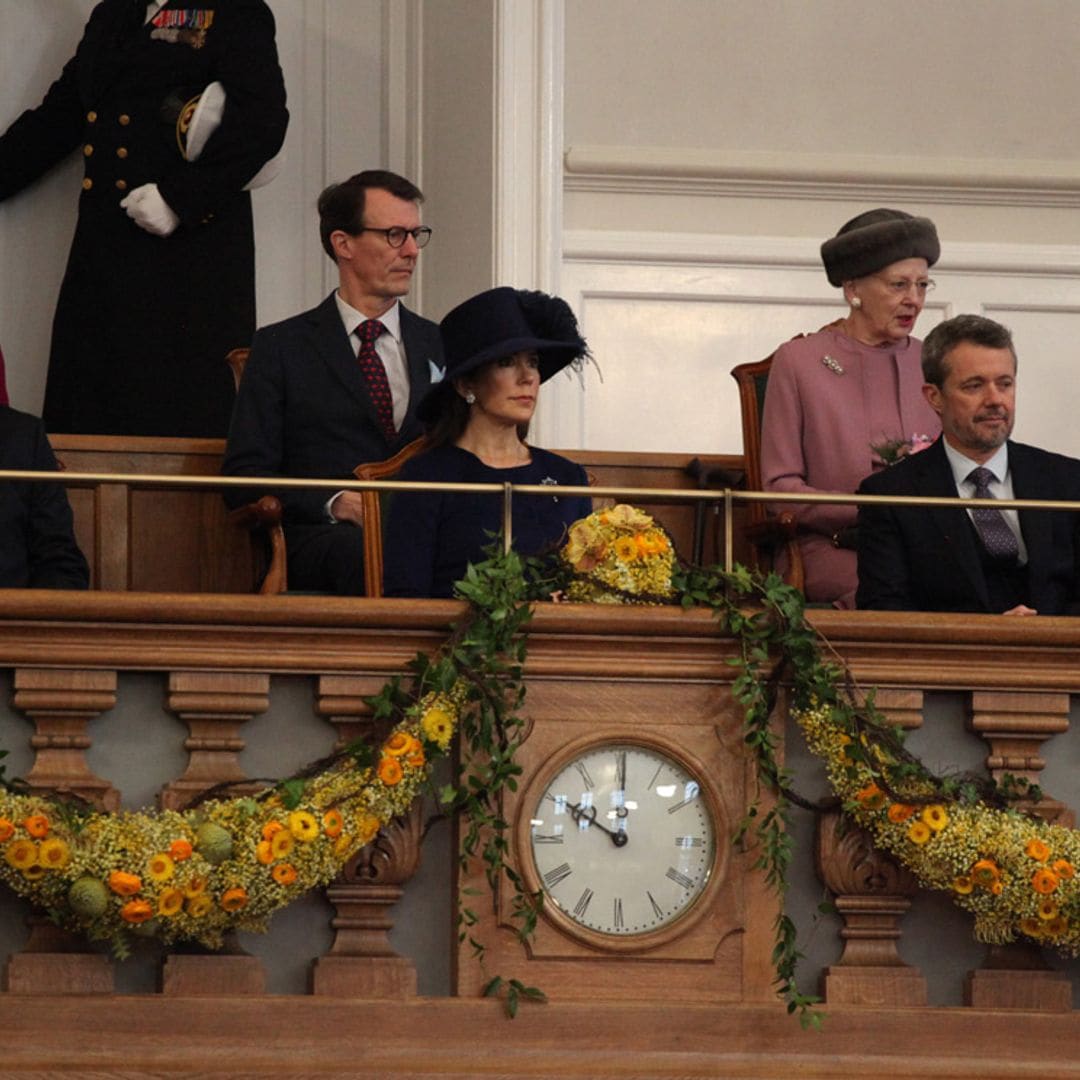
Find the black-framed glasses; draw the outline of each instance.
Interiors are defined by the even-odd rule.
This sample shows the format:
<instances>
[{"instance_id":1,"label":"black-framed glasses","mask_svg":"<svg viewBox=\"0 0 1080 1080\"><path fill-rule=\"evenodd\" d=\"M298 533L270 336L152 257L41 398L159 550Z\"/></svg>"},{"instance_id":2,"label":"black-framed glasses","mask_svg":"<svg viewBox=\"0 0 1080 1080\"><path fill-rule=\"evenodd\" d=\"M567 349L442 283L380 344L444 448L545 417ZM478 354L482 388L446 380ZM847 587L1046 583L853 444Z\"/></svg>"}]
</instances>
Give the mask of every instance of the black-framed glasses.
<instances>
[{"instance_id":1,"label":"black-framed glasses","mask_svg":"<svg viewBox=\"0 0 1080 1080\"><path fill-rule=\"evenodd\" d=\"M401 248L408 236L412 237L418 248L424 248L432 236L432 229L426 225L410 229L399 226L386 228L362 227L357 232L369 231L383 234L388 244L393 248Z\"/></svg>"}]
</instances>

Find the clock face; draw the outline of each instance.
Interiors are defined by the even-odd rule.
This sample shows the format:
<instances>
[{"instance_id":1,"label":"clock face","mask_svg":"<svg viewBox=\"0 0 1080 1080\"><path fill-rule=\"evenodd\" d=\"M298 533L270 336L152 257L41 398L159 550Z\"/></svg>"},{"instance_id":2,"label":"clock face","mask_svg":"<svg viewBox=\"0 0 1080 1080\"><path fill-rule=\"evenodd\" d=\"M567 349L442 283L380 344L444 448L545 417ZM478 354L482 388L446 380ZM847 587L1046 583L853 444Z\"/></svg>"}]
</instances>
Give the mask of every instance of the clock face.
<instances>
[{"instance_id":1,"label":"clock face","mask_svg":"<svg viewBox=\"0 0 1080 1080\"><path fill-rule=\"evenodd\" d=\"M712 816L697 778L681 763L658 749L629 743L595 745L578 754L550 778L532 809L530 831L532 858L546 894L544 903L553 905L575 924L601 934L624 937L655 932L681 917L704 890L715 862L715 833Z\"/></svg>"}]
</instances>

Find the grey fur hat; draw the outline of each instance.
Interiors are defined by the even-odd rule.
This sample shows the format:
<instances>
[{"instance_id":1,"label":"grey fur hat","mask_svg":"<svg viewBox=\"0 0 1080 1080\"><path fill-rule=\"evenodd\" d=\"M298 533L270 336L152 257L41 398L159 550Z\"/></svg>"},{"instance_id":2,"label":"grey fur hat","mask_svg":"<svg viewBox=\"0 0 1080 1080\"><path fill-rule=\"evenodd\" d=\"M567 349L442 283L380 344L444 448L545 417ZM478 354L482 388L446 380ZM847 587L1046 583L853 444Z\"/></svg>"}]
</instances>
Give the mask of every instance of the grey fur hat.
<instances>
[{"instance_id":1,"label":"grey fur hat","mask_svg":"<svg viewBox=\"0 0 1080 1080\"><path fill-rule=\"evenodd\" d=\"M924 258L929 266L934 266L940 255L940 246L935 226L930 219L887 208L879 208L861 213L842 226L836 236L825 241L821 246L821 253L829 282L836 287L844 282L871 274L895 262L909 258Z\"/></svg>"}]
</instances>

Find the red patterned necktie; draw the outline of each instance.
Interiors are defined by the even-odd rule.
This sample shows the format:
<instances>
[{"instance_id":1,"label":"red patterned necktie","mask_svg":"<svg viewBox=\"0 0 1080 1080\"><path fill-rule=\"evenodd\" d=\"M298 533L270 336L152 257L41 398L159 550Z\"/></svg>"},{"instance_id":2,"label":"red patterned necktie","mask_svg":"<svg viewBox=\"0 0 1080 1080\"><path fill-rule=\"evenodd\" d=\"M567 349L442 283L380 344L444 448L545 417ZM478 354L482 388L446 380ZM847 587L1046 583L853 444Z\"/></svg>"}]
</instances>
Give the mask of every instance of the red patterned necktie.
<instances>
[{"instance_id":1,"label":"red patterned necktie","mask_svg":"<svg viewBox=\"0 0 1080 1080\"><path fill-rule=\"evenodd\" d=\"M375 341L385 328L379 320L371 319L360 324L356 330L360 343L358 354L359 365L377 414L378 420L384 434L388 440L393 440L396 435L393 413L393 401L384 365L375 347Z\"/></svg>"}]
</instances>

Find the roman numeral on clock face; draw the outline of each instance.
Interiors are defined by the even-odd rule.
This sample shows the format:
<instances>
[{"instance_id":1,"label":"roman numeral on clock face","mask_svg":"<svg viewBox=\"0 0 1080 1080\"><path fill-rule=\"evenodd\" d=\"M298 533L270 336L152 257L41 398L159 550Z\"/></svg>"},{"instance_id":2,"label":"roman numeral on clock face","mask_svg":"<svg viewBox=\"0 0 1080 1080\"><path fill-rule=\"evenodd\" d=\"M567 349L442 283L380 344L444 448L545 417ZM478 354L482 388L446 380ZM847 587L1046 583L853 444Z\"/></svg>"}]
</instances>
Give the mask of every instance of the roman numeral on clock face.
<instances>
[{"instance_id":1,"label":"roman numeral on clock face","mask_svg":"<svg viewBox=\"0 0 1080 1080\"><path fill-rule=\"evenodd\" d=\"M625 928L623 913L623 905L621 897L615 897L613 901L613 924L615 929L620 930Z\"/></svg>"},{"instance_id":2,"label":"roman numeral on clock face","mask_svg":"<svg viewBox=\"0 0 1080 1080\"><path fill-rule=\"evenodd\" d=\"M554 888L572 874L572 869L568 863L564 863L548 871L544 875L544 883L549 890Z\"/></svg>"},{"instance_id":3,"label":"roman numeral on clock face","mask_svg":"<svg viewBox=\"0 0 1080 1080\"><path fill-rule=\"evenodd\" d=\"M591 790L594 786L594 782L583 761L579 760L574 762L574 766L580 775L586 789Z\"/></svg>"},{"instance_id":4,"label":"roman numeral on clock face","mask_svg":"<svg viewBox=\"0 0 1080 1080\"><path fill-rule=\"evenodd\" d=\"M590 888L585 888L574 907L574 913L579 919L584 917L594 894Z\"/></svg>"},{"instance_id":5,"label":"roman numeral on clock face","mask_svg":"<svg viewBox=\"0 0 1080 1080\"><path fill-rule=\"evenodd\" d=\"M688 891L694 886L694 880L673 867L669 867L665 876Z\"/></svg>"},{"instance_id":6,"label":"roman numeral on clock face","mask_svg":"<svg viewBox=\"0 0 1080 1080\"><path fill-rule=\"evenodd\" d=\"M664 911L653 896L651 892L647 890L646 894L650 902L651 908L655 917L661 919L664 917L665 913Z\"/></svg>"}]
</instances>

